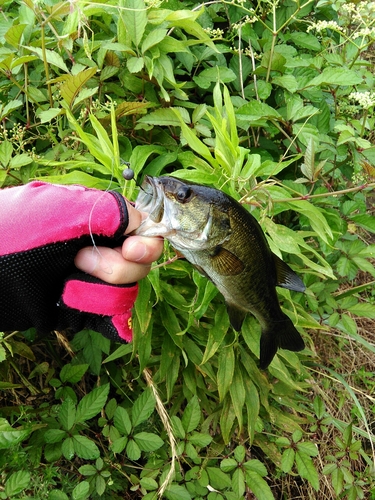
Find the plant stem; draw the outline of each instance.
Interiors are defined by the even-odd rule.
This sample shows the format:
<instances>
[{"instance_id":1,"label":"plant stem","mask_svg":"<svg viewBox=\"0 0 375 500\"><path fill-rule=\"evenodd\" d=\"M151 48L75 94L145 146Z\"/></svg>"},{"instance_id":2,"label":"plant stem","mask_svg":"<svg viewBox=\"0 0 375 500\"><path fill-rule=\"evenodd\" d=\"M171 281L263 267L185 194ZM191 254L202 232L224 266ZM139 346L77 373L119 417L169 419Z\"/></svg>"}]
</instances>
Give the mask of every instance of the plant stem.
<instances>
[{"instance_id":1,"label":"plant stem","mask_svg":"<svg viewBox=\"0 0 375 500\"><path fill-rule=\"evenodd\" d=\"M375 186L375 182L371 183L367 183L362 185L333 192L315 194L311 195L306 195L295 197L283 199L275 199L274 202L277 203L283 203L295 201L309 200L314 199L321 198L325 198L330 196L334 196L334 197L348 193L360 191L365 189L374 188Z\"/></svg>"}]
</instances>

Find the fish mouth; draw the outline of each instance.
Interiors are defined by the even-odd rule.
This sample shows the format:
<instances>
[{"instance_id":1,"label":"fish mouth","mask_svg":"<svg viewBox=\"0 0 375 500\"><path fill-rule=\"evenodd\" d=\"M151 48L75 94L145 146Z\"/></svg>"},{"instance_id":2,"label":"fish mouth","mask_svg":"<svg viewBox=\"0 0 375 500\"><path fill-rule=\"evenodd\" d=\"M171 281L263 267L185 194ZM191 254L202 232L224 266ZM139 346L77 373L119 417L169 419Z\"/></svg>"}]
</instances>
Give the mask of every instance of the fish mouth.
<instances>
[{"instance_id":1,"label":"fish mouth","mask_svg":"<svg viewBox=\"0 0 375 500\"><path fill-rule=\"evenodd\" d=\"M143 182L135 203L135 208L141 212L148 213L147 217L143 219L140 226L135 230L133 234L145 236L166 236L172 232L168 222L165 217L165 200L164 189L162 183L158 182L158 179L150 176L146 176Z\"/></svg>"}]
</instances>

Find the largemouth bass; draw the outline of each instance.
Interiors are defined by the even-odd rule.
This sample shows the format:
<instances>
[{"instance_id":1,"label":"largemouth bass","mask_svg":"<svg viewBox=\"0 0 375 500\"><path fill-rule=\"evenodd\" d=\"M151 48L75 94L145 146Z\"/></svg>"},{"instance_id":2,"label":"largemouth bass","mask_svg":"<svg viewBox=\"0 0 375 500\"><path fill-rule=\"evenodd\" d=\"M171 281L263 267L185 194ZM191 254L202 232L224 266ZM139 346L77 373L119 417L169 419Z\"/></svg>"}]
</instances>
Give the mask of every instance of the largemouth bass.
<instances>
[{"instance_id":1,"label":"largemouth bass","mask_svg":"<svg viewBox=\"0 0 375 500\"><path fill-rule=\"evenodd\" d=\"M301 292L305 290L304 284L291 268L272 252L257 220L238 202L219 190L191 183L167 177L146 177L136 201L136 208L149 214L136 231L136 234L147 236L162 236L195 267L212 281L224 297L231 324L234 329L239 331L247 313L252 313L260 323L262 330L260 344L260 366L263 370L270 364L279 347L293 351L301 351L304 347L304 341L290 319L281 311L275 287L278 286Z\"/></svg>"}]
</instances>

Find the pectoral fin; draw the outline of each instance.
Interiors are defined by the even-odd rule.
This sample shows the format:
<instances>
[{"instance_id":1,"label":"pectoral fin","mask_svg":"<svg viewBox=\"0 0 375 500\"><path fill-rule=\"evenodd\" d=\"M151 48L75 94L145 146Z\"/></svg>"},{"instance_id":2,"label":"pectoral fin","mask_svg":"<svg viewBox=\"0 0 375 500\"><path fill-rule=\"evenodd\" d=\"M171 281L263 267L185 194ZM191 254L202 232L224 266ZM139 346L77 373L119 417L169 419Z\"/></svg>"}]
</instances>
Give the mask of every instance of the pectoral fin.
<instances>
[{"instance_id":1,"label":"pectoral fin","mask_svg":"<svg viewBox=\"0 0 375 500\"><path fill-rule=\"evenodd\" d=\"M211 260L211 264L214 270L219 274L223 276L232 276L240 274L244 270L244 265L242 261L235 255L231 252L218 244L210 254Z\"/></svg>"},{"instance_id":2,"label":"pectoral fin","mask_svg":"<svg viewBox=\"0 0 375 500\"><path fill-rule=\"evenodd\" d=\"M226 304L227 310L229 317L231 326L237 331L241 331L242 324L246 316L247 312L240 309L239 309L230 304Z\"/></svg>"},{"instance_id":3,"label":"pectoral fin","mask_svg":"<svg viewBox=\"0 0 375 500\"><path fill-rule=\"evenodd\" d=\"M304 292L306 287L302 281L292 269L276 255L273 254L277 275L277 286L300 292Z\"/></svg>"}]
</instances>

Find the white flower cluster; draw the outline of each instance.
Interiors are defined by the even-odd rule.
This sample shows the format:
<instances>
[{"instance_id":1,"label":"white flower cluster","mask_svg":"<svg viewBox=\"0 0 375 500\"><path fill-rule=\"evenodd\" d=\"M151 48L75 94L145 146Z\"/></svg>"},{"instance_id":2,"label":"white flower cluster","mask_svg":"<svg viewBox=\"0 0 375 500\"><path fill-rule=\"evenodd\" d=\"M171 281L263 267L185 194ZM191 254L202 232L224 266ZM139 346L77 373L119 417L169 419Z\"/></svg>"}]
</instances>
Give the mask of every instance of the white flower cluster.
<instances>
[{"instance_id":1,"label":"white flower cluster","mask_svg":"<svg viewBox=\"0 0 375 500\"><path fill-rule=\"evenodd\" d=\"M232 29L237 30L241 28L245 25L247 24L251 24L255 23L258 19L257 16L250 17L248 14L244 19L244 20L239 22L232 25Z\"/></svg>"},{"instance_id":2,"label":"white flower cluster","mask_svg":"<svg viewBox=\"0 0 375 500\"><path fill-rule=\"evenodd\" d=\"M352 92L349 96L349 98L355 101L363 107L361 108L366 109L366 110L375 105L375 92L369 93L371 92L365 91L367 92Z\"/></svg>"},{"instance_id":3,"label":"white flower cluster","mask_svg":"<svg viewBox=\"0 0 375 500\"><path fill-rule=\"evenodd\" d=\"M360 37L364 37L368 36L372 38L375 38L375 27L371 28L366 27L356 32L352 35L352 38L355 39Z\"/></svg>"},{"instance_id":4,"label":"white flower cluster","mask_svg":"<svg viewBox=\"0 0 375 500\"><path fill-rule=\"evenodd\" d=\"M217 38L222 38L224 34L224 30L217 28L218 29L206 28L204 30L208 35L209 33L210 37Z\"/></svg>"},{"instance_id":5,"label":"white flower cluster","mask_svg":"<svg viewBox=\"0 0 375 500\"><path fill-rule=\"evenodd\" d=\"M307 28L307 32L313 31L314 30L318 32L320 32L327 29L331 29L335 31L343 32L344 31L342 27L338 25L336 21L330 21L320 20L315 23L313 23Z\"/></svg>"}]
</instances>

